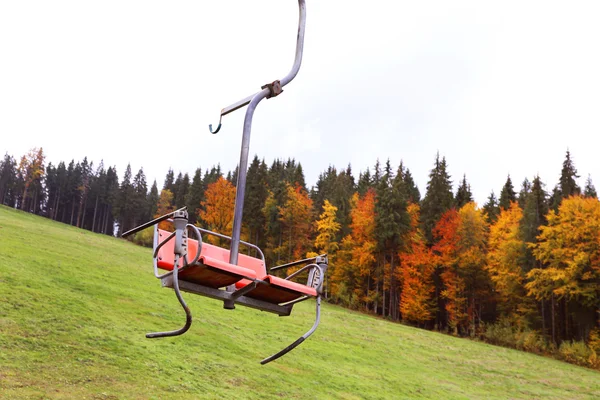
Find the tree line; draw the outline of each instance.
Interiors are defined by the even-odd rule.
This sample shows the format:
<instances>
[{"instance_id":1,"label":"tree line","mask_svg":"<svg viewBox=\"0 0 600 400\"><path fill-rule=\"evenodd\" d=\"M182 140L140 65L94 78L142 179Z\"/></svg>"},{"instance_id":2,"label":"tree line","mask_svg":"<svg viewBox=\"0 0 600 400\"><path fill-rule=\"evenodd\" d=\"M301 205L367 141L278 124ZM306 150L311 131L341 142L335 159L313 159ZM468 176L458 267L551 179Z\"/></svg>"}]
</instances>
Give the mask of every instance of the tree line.
<instances>
[{"instance_id":1,"label":"tree line","mask_svg":"<svg viewBox=\"0 0 600 400\"><path fill-rule=\"evenodd\" d=\"M461 178L455 193L445 157L436 156L423 198L409 170L402 162L394 168L389 160L359 173L356 180L350 165L341 171L330 165L309 190L306 185L301 164L292 159L274 160L270 166L255 156L248 170L244 210L243 239L262 247L270 267L318 253L329 253L331 263L325 290L329 301L423 327L546 353L560 349L592 359L600 350L600 203L590 177L581 189L571 153L567 151L559 181L549 193L539 175L523 181L517 193L509 175L497 198L493 190L483 207L476 206L466 175ZM169 169L160 192L155 180L149 190L142 167L134 176L129 164L120 182L115 168L84 161L45 165L43 149L33 149L17 161L7 154L0 163L0 203L99 233L117 235L141 223L185 205L190 213L190 222L221 233L231 234L237 170L224 174L219 166L196 170L193 176ZM148 231L136 235L135 241L148 245L152 234ZM586 348L578 350L569 346L578 340ZM207 238L220 245L228 245L217 238Z\"/></svg>"}]
</instances>

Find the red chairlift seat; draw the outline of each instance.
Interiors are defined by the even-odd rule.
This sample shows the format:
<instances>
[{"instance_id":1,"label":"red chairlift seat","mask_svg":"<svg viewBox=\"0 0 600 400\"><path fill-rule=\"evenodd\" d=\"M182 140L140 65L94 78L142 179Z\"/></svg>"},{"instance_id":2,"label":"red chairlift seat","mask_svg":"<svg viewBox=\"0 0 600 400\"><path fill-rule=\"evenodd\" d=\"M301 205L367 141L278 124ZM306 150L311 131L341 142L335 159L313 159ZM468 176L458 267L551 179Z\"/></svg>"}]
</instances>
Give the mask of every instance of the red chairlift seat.
<instances>
[{"instance_id":1,"label":"red chairlift seat","mask_svg":"<svg viewBox=\"0 0 600 400\"><path fill-rule=\"evenodd\" d=\"M230 250L206 243L202 243L202 248L197 264L188 266L179 273L179 279L213 288L221 288L234 284L238 290L257 280L259 284L253 289L246 293L245 296L275 304L280 304L295 300L303 296L317 297L317 292L315 288L277 277L266 273L265 263L260 259L243 254L238 254L238 265L233 265L228 262L230 254ZM169 271L173 271L174 261L174 240L169 240L158 250L157 261L158 268ZM197 252L198 240L188 239L188 252L193 255ZM158 234L159 242L165 239L172 233L159 229ZM180 269L183 265L183 260L180 260Z\"/></svg>"},{"instance_id":2,"label":"red chairlift seat","mask_svg":"<svg viewBox=\"0 0 600 400\"><path fill-rule=\"evenodd\" d=\"M181 294L181 290L188 292L222 300L226 309L235 309L235 303L284 316L290 315L293 305L310 298L316 298L316 320L311 329L293 343L279 352L262 360L260 364L265 364L278 358L295 348L313 333L319 324L320 316L321 291L327 263L327 256L323 255L278 266L270 270L276 270L298 265L305 265L284 279L268 274L262 252L257 246L241 241L240 243L253 248L260 254L261 258L238 253L237 264L230 263L230 250L202 242L201 232L228 240L232 238L188 224L188 215L184 208L149 222L123 234L124 237L154 225L154 275L161 280L164 287L172 287L186 314L186 323L182 328L171 331L146 334L148 338L175 336L185 333L191 325L192 321L191 313ZM158 228L158 223L170 217L175 227L175 232L169 232ZM308 270L308 280L306 285L291 281L292 278ZM188 229L194 232L198 240L188 238ZM158 274L159 269L168 271L162 275ZM194 255L190 262L190 254Z\"/></svg>"}]
</instances>

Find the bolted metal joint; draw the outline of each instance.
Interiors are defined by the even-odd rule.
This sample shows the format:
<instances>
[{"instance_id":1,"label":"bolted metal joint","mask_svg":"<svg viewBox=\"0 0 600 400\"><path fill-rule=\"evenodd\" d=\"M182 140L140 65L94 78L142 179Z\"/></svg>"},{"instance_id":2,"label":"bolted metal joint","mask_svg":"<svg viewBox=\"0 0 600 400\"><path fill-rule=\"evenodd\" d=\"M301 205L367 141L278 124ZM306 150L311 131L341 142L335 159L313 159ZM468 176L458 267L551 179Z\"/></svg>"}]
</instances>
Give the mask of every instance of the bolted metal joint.
<instances>
[{"instance_id":1,"label":"bolted metal joint","mask_svg":"<svg viewBox=\"0 0 600 400\"><path fill-rule=\"evenodd\" d=\"M261 87L261 89L269 89L269 94L265 97L268 99L272 97L275 97L282 93L283 91L281 84L279 80L276 80L271 83L266 84Z\"/></svg>"}]
</instances>

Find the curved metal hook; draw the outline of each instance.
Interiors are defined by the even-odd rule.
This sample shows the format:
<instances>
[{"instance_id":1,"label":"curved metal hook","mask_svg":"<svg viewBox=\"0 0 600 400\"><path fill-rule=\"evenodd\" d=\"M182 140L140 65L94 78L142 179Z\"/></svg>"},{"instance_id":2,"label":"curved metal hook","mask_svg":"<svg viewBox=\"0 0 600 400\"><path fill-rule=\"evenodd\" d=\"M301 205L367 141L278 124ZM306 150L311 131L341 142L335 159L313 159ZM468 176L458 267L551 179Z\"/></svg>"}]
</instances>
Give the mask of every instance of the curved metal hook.
<instances>
[{"instance_id":1,"label":"curved metal hook","mask_svg":"<svg viewBox=\"0 0 600 400\"><path fill-rule=\"evenodd\" d=\"M218 133L221 128L222 124L221 125L222 118L222 114L221 114L219 119L219 123L216 129L216 130L213 131L212 124L209 124L209 129L212 134L214 134Z\"/></svg>"},{"instance_id":2,"label":"curved metal hook","mask_svg":"<svg viewBox=\"0 0 600 400\"><path fill-rule=\"evenodd\" d=\"M178 267L179 261L179 255L176 254L174 259L173 278L173 287L175 291L176 296L186 315L186 321L183 327L175 330L163 332L155 332L146 334L146 338L156 338L163 337L176 336L184 334L191 327L192 321L192 317L191 312L181 294L179 287L178 277L178 273L180 268Z\"/></svg>"}]
</instances>

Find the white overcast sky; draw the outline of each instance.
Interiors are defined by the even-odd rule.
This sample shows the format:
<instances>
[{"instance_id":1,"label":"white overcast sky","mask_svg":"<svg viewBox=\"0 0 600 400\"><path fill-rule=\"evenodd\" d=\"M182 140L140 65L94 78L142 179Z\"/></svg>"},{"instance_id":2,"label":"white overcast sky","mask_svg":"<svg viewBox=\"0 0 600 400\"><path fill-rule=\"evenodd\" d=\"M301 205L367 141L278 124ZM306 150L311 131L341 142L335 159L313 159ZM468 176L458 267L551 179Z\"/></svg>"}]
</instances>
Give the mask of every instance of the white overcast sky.
<instances>
[{"instance_id":1,"label":"white overcast sky","mask_svg":"<svg viewBox=\"0 0 600 400\"><path fill-rule=\"evenodd\" d=\"M379 160L390 159L395 168L404 159L423 194L436 152L446 157L455 186L465 173L478 202L482 204L492 189L498 194L510 172L517 192L523 179L539 173L550 191L557 181L567 148L571 150L582 186L588 174L600 185L600 22L600 1L527 1L395 1L307 0L307 19L304 61L299 74L280 97L260 103L255 115L250 151L270 163L273 159L293 157L303 165L309 187L330 164L343 169L350 162L356 175ZM225 171L233 169L239 160L243 110L224 117L221 133L210 135L207 125L217 123L220 109L258 90L262 84L281 78L290 70L294 55L298 8L295 0L179 1L0 1L0 152L18 157L34 146L43 147L49 162L89 159L117 167L120 176L129 162L134 173L143 166L150 185L155 178L161 186L168 168L189 173L220 163Z\"/></svg>"}]
</instances>

